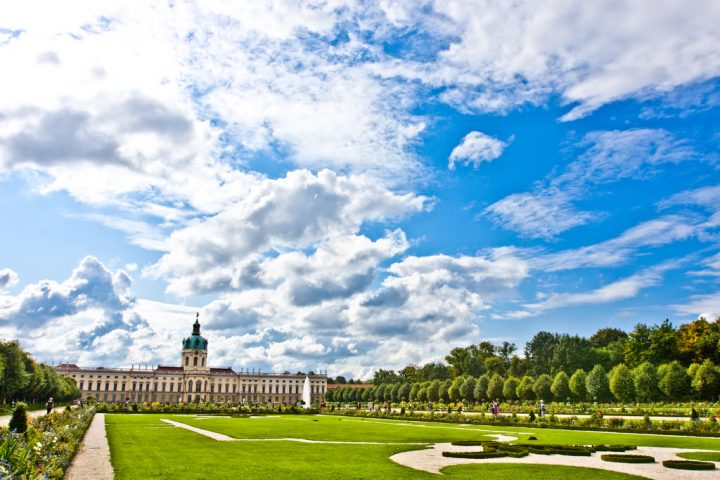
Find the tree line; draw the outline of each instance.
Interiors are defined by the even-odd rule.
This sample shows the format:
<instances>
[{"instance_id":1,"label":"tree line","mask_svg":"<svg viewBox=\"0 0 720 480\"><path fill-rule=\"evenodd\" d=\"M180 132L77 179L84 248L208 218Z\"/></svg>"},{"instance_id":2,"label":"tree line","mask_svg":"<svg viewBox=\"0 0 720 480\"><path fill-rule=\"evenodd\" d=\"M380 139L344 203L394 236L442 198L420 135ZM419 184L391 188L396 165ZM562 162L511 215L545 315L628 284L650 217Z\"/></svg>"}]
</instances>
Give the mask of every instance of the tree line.
<instances>
[{"instance_id":1,"label":"tree line","mask_svg":"<svg viewBox=\"0 0 720 480\"><path fill-rule=\"evenodd\" d=\"M602 328L588 338L580 336L541 331L526 343L522 357L518 354L516 345L507 341L498 346L486 341L477 344L453 349L445 358L445 362L432 362L421 366L409 365L399 371L380 369L374 373L372 389L343 388L328 395L340 395L347 402L356 390L354 401L370 400L377 401L460 401L516 400L641 401L699 399L716 399L720 393L720 328L718 319L711 321L701 318L675 328L668 319L656 325L637 324L630 333L614 328ZM362 397L367 389L367 400Z\"/></svg>"},{"instance_id":2,"label":"tree line","mask_svg":"<svg viewBox=\"0 0 720 480\"><path fill-rule=\"evenodd\" d=\"M463 402L467 403L499 401L531 400L558 401L643 402L696 400L716 400L720 394L720 368L709 358L700 363L694 363L686 368L677 361L664 363L657 367L649 362L645 362L632 369L622 362L608 372L602 365L598 364L588 371L577 369L569 375L563 371L557 372L554 376L544 373L536 377L526 375L519 377L485 373L477 377L466 374L451 379L416 382L386 383L367 388L348 386L328 390L325 400L344 402L368 401L381 402Z\"/></svg>"},{"instance_id":3,"label":"tree line","mask_svg":"<svg viewBox=\"0 0 720 480\"><path fill-rule=\"evenodd\" d=\"M45 364L36 362L28 353L21 349L17 341L0 341L0 401L7 404L16 401L41 402L53 397L57 401L65 401L80 397L80 393L74 381L60 375L51 367Z\"/></svg>"}]
</instances>

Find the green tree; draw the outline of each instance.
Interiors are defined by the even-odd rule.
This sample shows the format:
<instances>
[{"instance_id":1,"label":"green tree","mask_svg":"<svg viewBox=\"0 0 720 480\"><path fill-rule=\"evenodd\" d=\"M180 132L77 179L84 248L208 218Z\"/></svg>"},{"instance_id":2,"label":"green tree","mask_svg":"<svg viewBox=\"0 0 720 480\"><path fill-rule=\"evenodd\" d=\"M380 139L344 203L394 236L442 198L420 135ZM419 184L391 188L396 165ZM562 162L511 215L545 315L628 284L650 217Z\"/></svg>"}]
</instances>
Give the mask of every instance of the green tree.
<instances>
[{"instance_id":1,"label":"green tree","mask_svg":"<svg viewBox=\"0 0 720 480\"><path fill-rule=\"evenodd\" d=\"M552 379L549 375L545 374L541 374L536 380L533 387L535 395L538 400L545 400L549 401L552 397L552 393L551 389L552 385Z\"/></svg>"},{"instance_id":2,"label":"green tree","mask_svg":"<svg viewBox=\"0 0 720 480\"><path fill-rule=\"evenodd\" d=\"M716 400L719 392L720 392L720 373L717 367L711 360L707 359L698 367L692 380L692 387L693 389L701 400Z\"/></svg>"},{"instance_id":3,"label":"green tree","mask_svg":"<svg viewBox=\"0 0 720 480\"><path fill-rule=\"evenodd\" d=\"M485 358L484 363L484 367L488 374L492 375L497 373L501 375L505 373L506 368L504 361L499 357L494 356L492 357Z\"/></svg>"},{"instance_id":4,"label":"green tree","mask_svg":"<svg viewBox=\"0 0 720 480\"><path fill-rule=\"evenodd\" d=\"M443 382L440 387L438 391L439 396L441 401L448 403L450 400L449 395L449 391L451 384L452 386L452 381L448 379Z\"/></svg>"},{"instance_id":5,"label":"green tree","mask_svg":"<svg viewBox=\"0 0 720 480\"><path fill-rule=\"evenodd\" d=\"M435 402L439 401L439 390L441 386L442 382L436 379L432 381L427 389L427 393L428 401Z\"/></svg>"},{"instance_id":6,"label":"green tree","mask_svg":"<svg viewBox=\"0 0 720 480\"><path fill-rule=\"evenodd\" d=\"M517 388L520 382L516 377L509 377L504 383L502 392L503 396L506 400L513 400L517 399Z\"/></svg>"},{"instance_id":7,"label":"green tree","mask_svg":"<svg viewBox=\"0 0 720 480\"><path fill-rule=\"evenodd\" d=\"M551 386L551 391L553 396L555 400L560 401L567 401L572 395L569 384L570 380L566 373L563 371L559 371L556 375Z\"/></svg>"},{"instance_id":8,"label":"green tree","mask_svg":"<svg viewBox=\"0 0 720 480\"><path fill-rule=\"evenodd\" d=\"M619 329L613 328L601 328L588 339L593 348L606 348L612 343L619 342L617 341L623 342L627 339L628 335L627 333Z\"/></svg>"},{"instance_id":9,"label":"green tree","mask_svg":"<svg viewBox=\"0 0 720 480\"><path fill-rule=\"evenodd\" d=\"M686 398L691 386L691 380L686 371L678 361L673 362L661 365L658 369L658 386L668 400L682 400Z\"/></svg>"},{"instance_id":10,"label":"green tree","mask_svg":"<svg viewBox=\"0 0 720 480\"><path fill-rule=\"evenodd\" d=\"M490 377L488 374L484 374L479 377L474 390L474 398L477 402L484 401L488 400L488 388L490 381Z\"/></svg>"},{"instance_id":11,"label":"green tree","mask_svg":"<svg viewBox=\"0 0 720 480\"><path fill-rule=\"evenodd\" d=\"M24 403L18 403L15 407L12 414L8 427L10 431L14 431L18 433L23 433L27 431L27 424L28 420L25 405Z\"/></svg>"},{"instance_id":12,"label":"green tree","mask_svg":"<svg viewBox=\"0 0 720 480\"><path fill-rule=\"evenodd\" d=\"M644 402L654 401L659 395L657 373L655 367L649 362L644 362L633 370L634 383L636 395L639 401Z\"/></svg>"},{"instance_id":13,"label":"green tree","mask_svg":"<svg viewBox=\"0 0 720 480\"><path fill-rule=\"evenodd\" d=\"M560 336L549 332L541 331L536 334L526 345L525 350L525 356L528 362L530 370L537 375L549 372L551 368L554 352L560 340Z\"/></svg>"},{"instance_id":14,"label":"green tree","mask_svg":"<svg viewBox=\"0 0 720 480\"><path fill-rule=\"evenodd\" d=\"M577 401L583 401L587 399L586 378L586 373L581 369L577 369L573 374L570 379L569 385L573 398Z\"/></svg>"},{"instance_id":15,"label":"green tree","mask_svg":"<svg viewBox=\"0 0 720 480\"><path fill-rule=\"evenodd\" d=\"M397 396L398 396L399 401L408 401L409 399L411 387L410 383L402 383L398 390Z\"/></svg>"},{"instance_id":16,"label":"green tree","mask_svg":"<svg viewBox=\"0 0 720 480\"><path fill-rule=\"evenodd\" d=\"M417 399L417 395L418 391L421 387L421 383L420 382L416 382L411 385L411 386L409 394L409 401L416 401Z\"/></svg>"},{"instance_id":17,"label":"green tree","mask_svg":"<svg viewBox=\"0 0 720 480\"><path fill-rule=\"evenodd\" d=\"M531 400L535 398L535 393L533 389L534 384L534 380L532 377L525 375L521 380L517 388L516 395L522 400Z\"/></svg>"},{"instance_id":18,"label":"green tree","mask_svg":"<svg viewBox=\"0 0 720 480\"><path fill-rule=\"evenodd\" d=\"M632 402L635 398L635 382L633 374L627 366L621 363L612 369L609 375L609 383L611 392L618 401L623 402Z\"/></svg>"},{"instance_id":19,"label":"green tree","mask_svg":"<svg viewBox=\"0 0 720 480\"><path fill-rule=\"evenodd\" d=\"M417 394L417 401L422 402L428 401L427 400L427 388L424 386L422 386L418 389Z\"/></svg>"},{"instance_id":20,"label":"green tree","mask_svg":"<svg viewBox=\"0 0 720 480\"><path fill-rule=\"evenodd\" d=\"M449 395L451 402L457 402L462 400L461 387L465 380L465 377L456 377L452 382L449 391Z\"/></svg>"},{"instance_id":21,"label":"green tree","mask_svg":"<svg viewBox=\"0 0 720 480\"><path fill-rule=\"evenodd\" d=\"M488 398L492 400L497 400L503 397L503 389L505 381L500 375L496 373L491 378L488 386L487 393Z\"/></svg>"},{"instance_id":22,"label":"green tree","mask_svg":"<svg viewBox=\"0 0 720 480\"><path fill-rule=\"evenodd\" d=\"M29 383L31 377L30 373L26 371L25 356L25 352L22 351L18 343L14 342L0 342L0 354L4 366L2 378L0 378L0 397L5 403L9 403L13 400L17 399Z\"/></svg>"},{"instance_id":23,"label":"green tree","mask_svg":"<svg viewBox=\"0 0 720 480\"><path fill-rule=\"evenodd\" d=\"M477 382L476 377L468 376L462 384L460 388L461 397L464 402L474 402L474 390L476 386Z\"/></svg>"},{"instance_id":24,"label":"green tree","mask_svg":"<svg viewBox=\"0 0 720 480\"><path fill-rule=\"evenodd\" d=\"M610 392L608 378L605 369L600 365L596 365L587 376L586 381L586 386L587 394L590 399L601 401L607 401L610 397Z\"/></svg>"}]
</instances>

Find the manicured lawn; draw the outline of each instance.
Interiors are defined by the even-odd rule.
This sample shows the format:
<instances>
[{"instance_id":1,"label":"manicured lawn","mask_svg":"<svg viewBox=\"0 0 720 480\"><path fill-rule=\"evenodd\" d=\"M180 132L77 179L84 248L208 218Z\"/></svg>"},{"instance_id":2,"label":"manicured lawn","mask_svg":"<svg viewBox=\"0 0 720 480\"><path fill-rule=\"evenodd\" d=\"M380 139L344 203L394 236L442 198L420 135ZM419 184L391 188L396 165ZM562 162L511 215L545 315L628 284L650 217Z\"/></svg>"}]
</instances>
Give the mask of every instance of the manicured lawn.
<instances>
[{"instance_id":1,"label":"manicured lawn","mask_svg":"<svg viewBox=\"0 0 720 480\"><path fill-rule=\"evenodd\" d=\"M433 423L393 421L342 417L287 416L262 418L204 418L176 415L110 415L105 416L113 464L118 479L154 478L188 479L287 478L292 480L349 478L358 479L437 479L442 477L401 466L388 459L400 451L421 448L416 445L397 445L403 442L439 442L486 439L488 433L519 432L520 441L527 441L527 435L536 435L539 443L622 443L720 450L720 440L575 432L541 429L492 428ZM623 474L572 467L487 464L453 466L442 470L449 479L528 479L545 478L582 479L587 478L612 480L638 478ZM237 438L254 439L291 437L315 440L392 442L396 445L364 445L308 444L286 441L253 441L221 442L162 422L163 417Z\"/></svg>"},{"instance_id":2,"label":"manicured lawn","mask_svg":"<svg viewBox=\"0 0 720 480\"><path fill-rule=\"evenodd\" d=\"M720 452L687 452L683 453L679 453L678 456L686 459L695 460L707 461L720 462Z\"/></svg>"}]
</instances>

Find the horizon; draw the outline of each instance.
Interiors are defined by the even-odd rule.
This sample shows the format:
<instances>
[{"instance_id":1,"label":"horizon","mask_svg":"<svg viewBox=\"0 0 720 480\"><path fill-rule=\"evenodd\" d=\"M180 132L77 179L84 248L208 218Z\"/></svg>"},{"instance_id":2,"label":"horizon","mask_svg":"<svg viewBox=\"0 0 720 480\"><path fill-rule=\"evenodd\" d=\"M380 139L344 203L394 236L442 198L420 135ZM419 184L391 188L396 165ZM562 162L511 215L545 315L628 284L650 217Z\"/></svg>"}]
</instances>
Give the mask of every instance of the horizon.
<instances>
[{"instance_id":1,"label":"horizon","mask_svg":"<svg viewBox=\"0 0 720 480\"><path fill-rule=\"evenodd\" d=\"M179 343L198 311L213 364L270 371L323 370L349 378L371 378L374 371L443 360L452 348L487 342L524 345L540 330L587 337L604 326L630 331L637 323L658 324L667 318L676 326L703 316L713 321L720 313L720 4L640 1L621 10L609 0L590 4L485 1L411 2L378 1L152 2L132 6L100 1L64 5L44 0L0 7L0 63L8 66L0 82L0 214L6 229L0 240L0 339L15 339L40 362L63 359L82 365L172 364L179 356Z\"/></svg>"}]
</instances>

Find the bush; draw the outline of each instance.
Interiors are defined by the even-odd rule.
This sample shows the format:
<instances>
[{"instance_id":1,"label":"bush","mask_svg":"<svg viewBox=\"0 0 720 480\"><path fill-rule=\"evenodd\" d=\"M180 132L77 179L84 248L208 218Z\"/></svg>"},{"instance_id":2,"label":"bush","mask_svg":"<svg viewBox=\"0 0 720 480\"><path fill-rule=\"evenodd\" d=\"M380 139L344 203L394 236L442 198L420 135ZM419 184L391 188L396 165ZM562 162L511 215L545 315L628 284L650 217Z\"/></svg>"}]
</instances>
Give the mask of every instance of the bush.
<instances>
[{"instance_id":1,"label":"bush","mask_svg":"<svg viewBox=\"0 0 720 480\"><path fill-rule=\"evenodd\" d=\"M506 452L494 451L483 451L479 452L442 452L443 457L459 458L474 459L479 459L500 458L508 456Z\"/></svg>"},{"instance_id":2,"label":"bush","mask_svg":"<svg viewBox=\"0 0 720 480\"><path fill-rule=\"evenodd\" d=\"M27 429L28 425L28 420L26 411L26 407L24 403L18 403L13 411L11 419L9 423L9 430L18 433L25 433Z\"/></svg>"},{"instance_id":3,"label":"bush","mask_svg":"<svg viewBox=\"0 0 720 480\"><path fill-rule=\"evenodd\" d=\"M626 454L602 454L601 457L602 460L610 462L625 463L655 463L654 457L644 455Z\"/></svg>"},{"instance_id":4,"label":"bush","mask_svg":"<svg viewBox=\"0 0 720 480\"><path fill-rule=\"evenodd\" d=\"M667 468L677 469L692 470L715 470L715 464L711 462L707 462L691 460L667 460L663 461L663 465Z\"/></svg>"}]
</instances>

